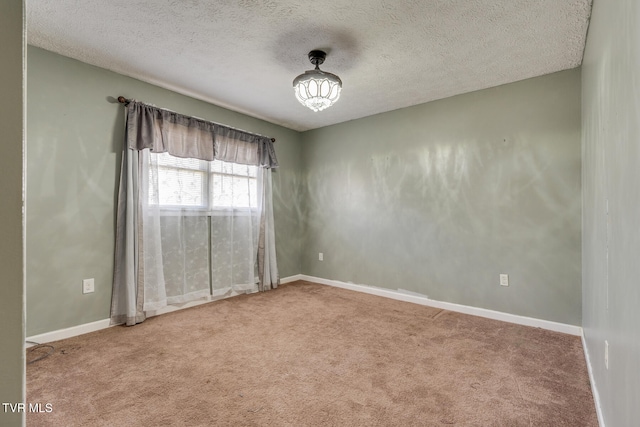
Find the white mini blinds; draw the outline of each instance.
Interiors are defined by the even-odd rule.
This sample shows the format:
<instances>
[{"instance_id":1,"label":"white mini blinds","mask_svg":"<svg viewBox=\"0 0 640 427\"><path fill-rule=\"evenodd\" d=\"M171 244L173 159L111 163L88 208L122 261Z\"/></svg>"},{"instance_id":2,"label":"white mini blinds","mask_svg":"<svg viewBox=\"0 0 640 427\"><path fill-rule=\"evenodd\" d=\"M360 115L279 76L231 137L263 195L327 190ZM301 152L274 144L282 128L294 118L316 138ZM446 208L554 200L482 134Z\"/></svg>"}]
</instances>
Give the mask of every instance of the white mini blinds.
<instances>
[{"instance_id":1,"label":"white mini blinds","mask_svg":"<svg viewBox=\"0 0 640 427\"><path fill-rule=\"evenodd\" d=\"M257 185L257 167L252 165L244 165L217 160L211 161L174 157L167 153L154 154L150 152L149 184L150 182L149 201L151 205L157 204L162 209L189 209L203 211L211 211L228 208L257 208L258 204ZM157 173L157 177L152 176Z\"/></svg>"}]
</instances>

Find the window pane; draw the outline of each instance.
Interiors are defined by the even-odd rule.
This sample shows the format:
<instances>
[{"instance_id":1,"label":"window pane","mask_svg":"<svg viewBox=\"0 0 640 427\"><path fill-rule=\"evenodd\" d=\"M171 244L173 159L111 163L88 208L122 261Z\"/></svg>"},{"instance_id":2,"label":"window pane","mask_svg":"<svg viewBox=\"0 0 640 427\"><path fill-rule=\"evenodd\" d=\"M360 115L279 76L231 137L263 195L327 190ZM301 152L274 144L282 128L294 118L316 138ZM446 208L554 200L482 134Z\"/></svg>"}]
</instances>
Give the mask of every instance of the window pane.
<instances>
[{"instance_id":1,"label":"window pane","mask_svg":"<svg viewBox=\"0 0 640 427\"><path fill-rule=\"evenodd\" d=\"M257 207L257 167L219 161L208 162L195 159L186 159L174 157L166 153L157 154L151 153L151 163L158 166L150 168L150 189L149 202L168 207L227 208L235 207L242 208ZM158 175L158 188L155 188L152 175L156 170Z\"/></svg>"},{"instance_id":2,"label":"window pane","mask_svg":"<svg viewBox=\"0 0 640 427\"><path fill-rule=\"evenodd\" d=\"M216 161L211 162L212 168L210 169L214 172L225 174L237 175L255 177L257 176L257 166L239 164L214 160Z\"/></svg>"},{"instance_id":3,"label":"window pane","mask_svg":"<svg viewBox=\"0 0 640 427\"><path fill-rule=\"evenodd\" d=\"M256 166L245 165L237 164L231 164L231 168L233 175L250 176L255 177L256 175Z\"/></svg>"},{"instance_id":4,"label":"window pane","mask_svg":"<svg viewBox=\"0 0 640 427\"><path fill-rule=\"evenodd\" d=\"M231 175L213 174L212 199L213 207L257 207L257 202L255 195L257 191L257 183L255 178L236 176Z\"/></svg>"},{"instance_id":5,"label":"window pane","mask_svg":"<svg viewBox=\"0 0 640 427\"><path fill-rule=\"evenodd\" d=\"M229 176L222 175L218 174L214 174L213 177L212 196L212 200L213 206L219 207L224 206L231 206L231 198L229 182L230 178Z\"/></svg>"},{"instance_id":6,"label":"window pane","mask_svg":"<svg viewBox=\"0 0 640 427\"><path fill-rule=\"evenodd\" d=\"M257 167L253 166L219 161L214 161L211 163L212 179L212 187L211 191L212 205L215 208L228 207L236 207L245 208L257 206L257 182L255 177L257 176Z\"/></svg>"},{"instance_id":7,"label":"window pane","mask_svg":"<svg viewBox=\"0 0 640 427\"><path fill-rule=\"evenodd\" d=\"M247 178L239 177L234 177L232 180L232 192L233 202L234 206L244 206L248 207L251 206L250 201L250 187L249 182L253 181Z\"/></svg>"},{"instance_id":8,"label":"window pane","mask_svg":"<svg viewBox=\"0 0 640 427\"><path fill-rule=\"evenodd\" d=\"M149 203L173 207L206 207L207 163L197 159L185 159L172 156L167 153L150 153L150 162L149 178L150 186ZM157 172L157 189L154 176Z\"/></svg>"},{"instance_id":9,"label":"window pane","mask_svg":"<svg viewBox=\"0 0 640 427\"><path fill-rule=\"evenodd\" d=\"M203 193L206 177L206 173L202 171L158 167L158 199L160 205L181 206L204 206Z\"/></svg>"},{"instance_id":10,"label":"window pane","mask_svg":"<svg viewBox=\"0 0 640 427\"><path fill-rule=\"evenodd\" d=\"M223 162L215 160L211 162L210 161L211 167L211 171L220 173L223 171L222 169L224 162Z\"/></svg>"}]
</instances>

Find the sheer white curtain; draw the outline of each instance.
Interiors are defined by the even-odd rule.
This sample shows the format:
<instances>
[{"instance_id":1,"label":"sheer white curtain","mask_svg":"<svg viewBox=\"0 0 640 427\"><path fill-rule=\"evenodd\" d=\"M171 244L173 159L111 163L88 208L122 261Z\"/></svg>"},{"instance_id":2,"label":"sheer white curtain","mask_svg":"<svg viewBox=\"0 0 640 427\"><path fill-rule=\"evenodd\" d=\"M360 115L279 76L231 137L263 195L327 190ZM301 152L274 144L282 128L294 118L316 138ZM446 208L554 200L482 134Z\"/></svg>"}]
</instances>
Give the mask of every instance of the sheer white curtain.
<instances>
[{"instance_id":1,"label":"sheer white curtain","mask_svg":"<svg viewBox=\"0 0 640 427\"><path fill-rule=\"evenodd\" d=\"M211 179L212 185L213 205L210 218L211 250L211 280L213 293L216 297L236 293L257 291L258 287L257 262L258 226L259 213L257 206L257 167L219 161L213 161L211 165L212 174Z\"/></svg>"},{"instance_id":2,"label":"sheer white curtain","mask_svg":"<svg viewBox=\"0 0 640 427\"><path fill-rule=\"evenodd\" d=\"M170 304L183 303L209 295L208 236L208 225L206 212L195 210L204 197L202 185L203 176L199 176L201 160L176 158L166 153L157 154L143 150L148 160L147 164L149 181L147 197L142 197L141 201L147 213L147 220L145 234L153 250L145 252L145 260L152 269L158 272L156 279L148 282L145 288L143 310L156 310Z\"/></svg>"},{"instance_id":3,"label":"sheer white curtain","mask_svg":"<svg viewBox=\"0 0 640 427\"><path fill-rule=\"evenodd\" d=\"M132 325L144 320L146 312L212 295L216 297L276 288L279 281L276 262L271 189L271 167L278 167L272 142L267 138L131 101L127 107L127 143L123 155L118 206L115 262L111 314L111 322Z\"/></svg>"}]
</instances>

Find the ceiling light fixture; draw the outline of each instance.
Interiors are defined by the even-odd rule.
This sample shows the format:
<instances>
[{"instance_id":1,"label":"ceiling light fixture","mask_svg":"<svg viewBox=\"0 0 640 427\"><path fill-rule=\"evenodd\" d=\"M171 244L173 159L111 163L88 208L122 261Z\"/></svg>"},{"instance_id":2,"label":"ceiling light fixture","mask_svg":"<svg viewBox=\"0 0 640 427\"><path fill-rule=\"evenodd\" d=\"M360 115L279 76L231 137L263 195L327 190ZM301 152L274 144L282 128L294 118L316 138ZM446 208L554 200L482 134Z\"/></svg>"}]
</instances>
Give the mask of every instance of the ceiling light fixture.
<instances>
[{"instance_id":1,"label":"ceiling light fixture","mask_svg":"<svg viewBox=\"0 0 640 427\"><path fill-rule=\"evenodd\" d=\"M318 50L312 50L308 55L310 62L315 65L315 69L307 71L294 79L293 84L296 97L301 104L316 112L321 111L331 106L339 99L342 87L342 81L337 75L319 70L319 65L323 63L326 57L326 52Z\"/></svg>"}]
</instances>

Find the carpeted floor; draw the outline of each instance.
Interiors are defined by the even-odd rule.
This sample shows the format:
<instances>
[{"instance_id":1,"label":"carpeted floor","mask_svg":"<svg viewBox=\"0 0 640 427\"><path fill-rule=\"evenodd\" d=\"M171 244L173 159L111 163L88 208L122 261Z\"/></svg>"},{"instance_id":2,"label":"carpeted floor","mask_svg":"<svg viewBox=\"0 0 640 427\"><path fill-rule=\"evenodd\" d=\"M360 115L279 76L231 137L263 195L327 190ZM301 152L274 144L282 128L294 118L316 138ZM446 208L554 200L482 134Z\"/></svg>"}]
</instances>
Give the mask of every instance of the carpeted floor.
<instances>
[{"instance_id":1,"label":"carpeted floor","mask_svg":"<svg viewBox=\"0 0 640 427\"><path fill-rule=\"evenodd\" d=\"M156 317L134 327L116 327L53 343L56 351L50 356L27 366L27 403L51 404L52 412L27 413L27 426L469 426L598 426L581 341L578 337L441 310L307 282L296 282L269 292L236 297ZM27 361L38 356L36 352L27 354Z\"/></svg>"}]
</instances>

